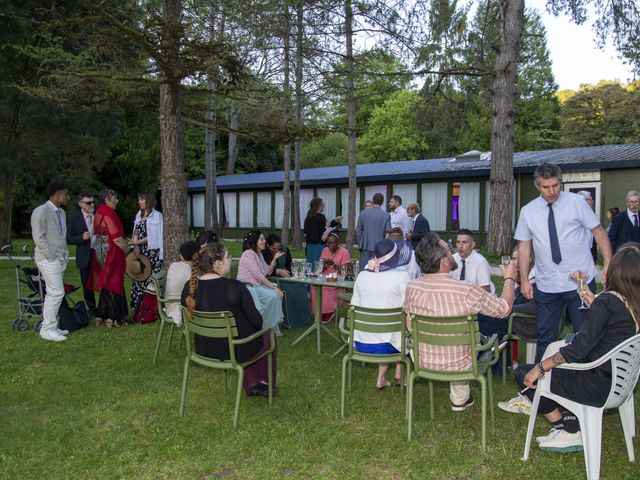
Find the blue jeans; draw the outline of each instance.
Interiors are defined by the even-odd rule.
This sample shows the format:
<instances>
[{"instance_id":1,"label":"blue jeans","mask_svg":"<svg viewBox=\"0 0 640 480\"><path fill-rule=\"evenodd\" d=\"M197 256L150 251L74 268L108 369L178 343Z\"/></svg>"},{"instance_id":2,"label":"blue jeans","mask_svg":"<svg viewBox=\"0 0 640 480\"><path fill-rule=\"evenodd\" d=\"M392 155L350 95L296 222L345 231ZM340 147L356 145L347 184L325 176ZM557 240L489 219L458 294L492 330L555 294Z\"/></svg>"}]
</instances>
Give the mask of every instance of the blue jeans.
<instances>
[{"instance_id":1,"label":"blue jeans","mask_svg":"<svg viewBox=\"0 0 640 480\"><path fill-rule=\"evenodd\" d=\"M589 309L583 310L579 309L581 302L580 298L575 290L556 293L549 293L541 291L537 288L535 295L537 306L537 337L536 362L541 361L544 353L548 345L558 339L558 333L561 315L564 306L567 306L567 317L570 321L573 327L574 332L578 332L588 315ZM595 292L595 279L588 284L591 291Z\"/></svg>"}]
</instances>

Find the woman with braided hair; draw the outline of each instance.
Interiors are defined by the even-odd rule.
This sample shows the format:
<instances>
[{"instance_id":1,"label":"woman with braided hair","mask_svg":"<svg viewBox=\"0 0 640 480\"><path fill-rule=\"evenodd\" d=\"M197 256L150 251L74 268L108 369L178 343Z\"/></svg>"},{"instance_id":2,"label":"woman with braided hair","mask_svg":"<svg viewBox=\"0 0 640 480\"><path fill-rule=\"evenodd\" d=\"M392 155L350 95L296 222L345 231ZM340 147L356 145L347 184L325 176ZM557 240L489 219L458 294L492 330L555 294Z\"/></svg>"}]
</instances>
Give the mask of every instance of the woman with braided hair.
<instances>
[{"instance_id":1,"label":"woman with braided hair","mask_svg":"<svg viewBox=\"0 0 640 480\"><path fill-rule=\"evenodd\" d=\"M221 243L213 242L207 244L193 256L191 278L182 291L182 305L186 307L188 312L199 311L211 312L216 311L230 311L234 315L238 332L237 338L246 338L263 328L263 320L255 306L250 292L242 282L224 277L230 272L231 256ZM268 396L268 365L266 356L257 362L245 368L244 373L243 386L248 396ZM230 357L227 338L209 338L195 335L195 346L197 354L226 361ZM237 346L235 353L238 362L246 362L271 347L269 334L262 337L243 345ZM272 367L273 388L276 392L276 352L274 351Z\"/></svg>"}]
</instances>

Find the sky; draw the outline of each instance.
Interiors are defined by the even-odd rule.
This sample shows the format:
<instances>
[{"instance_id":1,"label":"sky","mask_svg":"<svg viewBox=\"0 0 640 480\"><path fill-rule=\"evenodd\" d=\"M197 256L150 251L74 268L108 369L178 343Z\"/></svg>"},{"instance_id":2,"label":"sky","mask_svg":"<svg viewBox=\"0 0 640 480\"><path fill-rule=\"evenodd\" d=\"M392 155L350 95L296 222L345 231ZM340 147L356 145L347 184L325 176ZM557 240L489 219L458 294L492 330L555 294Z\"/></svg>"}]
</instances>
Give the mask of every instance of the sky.
<instances>
[{"instance_id":1,"label":"sky","mask_svg":"<svg viewBox=\"0 0 640 480\"><path fill-rule=\"evenodd\" d=\"M556 17L546 12L545 8L546 0L526 0L526 6L530 8L536 8L541 14L543 22L547 30L547 45L552 59L554 76L560 90L568 89L577 90L582 83L595 84L601 80L618 80L624 83L633 80L631 68L623 63L618 57L614 47L610 43L603 51L597 48L594 34L591 27L593 18L589 19L581 26L574 24L564 14Z\"/></svg>"}]
</instances>

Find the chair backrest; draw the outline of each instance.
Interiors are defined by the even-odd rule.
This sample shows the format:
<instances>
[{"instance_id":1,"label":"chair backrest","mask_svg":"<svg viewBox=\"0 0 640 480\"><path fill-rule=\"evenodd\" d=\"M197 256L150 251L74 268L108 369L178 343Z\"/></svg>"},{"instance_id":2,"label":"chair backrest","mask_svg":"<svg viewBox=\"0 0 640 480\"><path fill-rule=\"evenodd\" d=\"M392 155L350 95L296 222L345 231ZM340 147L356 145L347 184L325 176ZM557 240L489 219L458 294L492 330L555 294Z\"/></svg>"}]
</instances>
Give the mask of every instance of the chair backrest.
<instances>
[{"instance_id":1,"label":"chair backrest","mask_svg":"<svg viewBox=\"0 0 640 480\"><path fill-rule=\"evenodd\" d=\"M442 347L469 346L471 351L472 371L474 376L478 376L477 361L477 346L479 342L479 326L475 315L468 315L453 317L429 317L411 314L413 332L412 336L413 340L414 366L418 374L422 371L432 371L421 366L419 344L424 344Z\"/></svg>"},{"instance_id":2,"label":"chair backrest","mask_svg":"<svg viewBox=\"0 0 640 480\"><path fill-rule=\"evenodd\" d=\"M357 331L369 333L401 333L401 352L405 351L405 316L401 307L396 308L380 309L363 307L351 305L348 314L348 328L351 333L351 337L349 340L349 353L353 353L353 331Z\"/></svg>"},{"instance_id":3,"label":"chair backrest","mask_svg":"<svg viewBox=\"0 0 640 480\"><path fill-rule=\"evenodd\" d=\"M604 408L617 408L626 400L629 395L632 395L640 374L640 333L625 341L609 352L606 356L611 357L612 379L612 387L608 398Z\"/></svg>"},{"instance_id":4,"label":"chair backrest","mask_svg":"<svg viewBox=\"0 0 640 480\"><path fill-rule=\"evenodd\" d=\"M211 312L193 311L190 316L186 308L181 306L185 331L188 357L192 355L191 334L196 334L210 338L227 338L229 346L230 356L231 361L235 366L236 360L234 347L232 343L234 337L238 337L238 332L233 314L228 311Z\"/></svg>"},{"instance_id":5,"label":"chair backrest","mask_svg":"<svg viewBox=\"0 0 640 480\"><path fill-rule=\"evenodd\" d=\"M164 301L166 282L168 270L166 269L161 269L159 272L153 273L150 277L155 289L156 295L159 301ZM159 303L159 307L161 306Z\"/></svg>"}]
</instances>

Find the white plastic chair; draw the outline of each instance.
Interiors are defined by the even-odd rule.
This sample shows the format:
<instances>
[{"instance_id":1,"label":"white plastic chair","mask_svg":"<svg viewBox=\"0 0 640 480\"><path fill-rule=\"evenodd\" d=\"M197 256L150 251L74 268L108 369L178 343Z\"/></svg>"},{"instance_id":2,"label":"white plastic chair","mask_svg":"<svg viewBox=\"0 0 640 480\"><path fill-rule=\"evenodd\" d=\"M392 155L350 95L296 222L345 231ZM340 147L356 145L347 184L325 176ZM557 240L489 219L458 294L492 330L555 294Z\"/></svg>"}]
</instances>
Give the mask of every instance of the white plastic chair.
<instances>
[{"instance_id":1,"label":"white plastic chair","mask_svg":"<svg viewBox=\"0 0 640 480\"><path fill-rule=\"evenodd\" d=\"M635 424L633 392L640 373L640 333L620 344L598 360L588 363L569 363L558 366L554 370L560 368L575 370L589 370L611 360L612 382L610 393L604 406L599 408L583 405L567 399L550 391L550 383L553 370L549 372L538 382L529 421L525 445L523 460L528 460L530 451L531 441L534 429L540 397L543 396L557 402L575 414L578 419L581 429L585 462L588 480L599 480L600 470L602 430L602 414L605 409L618 408L624 433L629 461L635 462L633 443L633 438L635 434Z\"/></svg>"}]
</instances>

